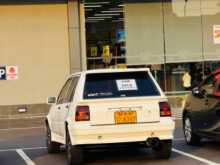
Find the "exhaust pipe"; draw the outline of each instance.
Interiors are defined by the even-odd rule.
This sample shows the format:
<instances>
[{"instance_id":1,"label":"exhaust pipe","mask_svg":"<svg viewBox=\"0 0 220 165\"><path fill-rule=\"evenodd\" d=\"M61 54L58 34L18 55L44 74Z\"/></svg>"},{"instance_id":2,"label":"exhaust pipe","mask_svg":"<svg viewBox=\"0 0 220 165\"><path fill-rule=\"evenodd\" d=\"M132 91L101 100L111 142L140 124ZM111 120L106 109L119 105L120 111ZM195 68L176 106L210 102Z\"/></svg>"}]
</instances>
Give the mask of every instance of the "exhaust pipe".
<instances>
[{"instance_id":1,"label":"exhaust pipe","mask_svg":"<svg viewBox=\"0 0 220 165\"><path fill-rule=\"evenodd\" d=\"M146 142L147 146L153 148L159 148L161 145L160 139L158 138L148 138Z\"/></svg>"}]
</instances>

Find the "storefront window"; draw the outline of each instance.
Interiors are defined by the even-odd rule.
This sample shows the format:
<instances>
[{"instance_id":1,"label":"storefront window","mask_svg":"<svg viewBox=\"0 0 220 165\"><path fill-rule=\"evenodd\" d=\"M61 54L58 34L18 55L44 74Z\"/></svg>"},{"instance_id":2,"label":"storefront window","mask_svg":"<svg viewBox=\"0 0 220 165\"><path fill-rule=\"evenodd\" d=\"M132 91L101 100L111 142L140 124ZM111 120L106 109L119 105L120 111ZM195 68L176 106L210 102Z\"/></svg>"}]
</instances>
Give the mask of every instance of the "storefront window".
<instances>
[{"instance_id":1,"label":"storefront window","mask_svg":"<svg viewBox=\"0 0 220 165\"><path fill-rule=\"evenodd\" d=\"M124 17L124 4L121 0L115 1L103 1L85 0L86 30L87 54L87 63L88 69L109 68L120 67L124 67L126 61L125 56L126 52L125 45L125 40Z\"/></svg>"},{"instance_id":2,"label":"storefront window","mask_svg":"<svg viewBox=\"0 0 220 165\"><path fill-rule=\"evenodd\" d=\"M87 58L88 69L105 68L109 68L117 66L138 67L149 67L153 75L160 85L162 89L168 92L180 92L188 91L196 86L208 75L215 70L220 67L220 10L219 6L220 0L172 0L168 1L164 0L156 1L138 1L134 0L124 1L110 1L104 2L100 0L93 1L91 0L85 0L86 12ZM94 3L98 3L99 7L91 7ZM105 56L105 52L109 52L110 55ZM102 15L107 13L110 15Z\"/></svg>"},{"instance_id":3,"label":"storefront window","mask_svg":"<svg viewBox=\"0 0 220 165\"><path fill-rule=\"evenodd\" d=\"M220 61L209 61L205 62L205 69L204 73L206 76L210 74L210 73L215 71L220 68Z\"/></svg>"},{"instance_id":4,"label":"storefront window","mask_svg":"<svg viewBox=\"0 0 220 165\"><path fill-rule=\"evenodd\" d=\"M186 91L190 90L200 84L203 79L203 64L201 63L183 63L179 64L177 63L175 64L166 64L166 80L167 88L166 90L170 92L173 91Z\"/></svg>"}]
</instances>

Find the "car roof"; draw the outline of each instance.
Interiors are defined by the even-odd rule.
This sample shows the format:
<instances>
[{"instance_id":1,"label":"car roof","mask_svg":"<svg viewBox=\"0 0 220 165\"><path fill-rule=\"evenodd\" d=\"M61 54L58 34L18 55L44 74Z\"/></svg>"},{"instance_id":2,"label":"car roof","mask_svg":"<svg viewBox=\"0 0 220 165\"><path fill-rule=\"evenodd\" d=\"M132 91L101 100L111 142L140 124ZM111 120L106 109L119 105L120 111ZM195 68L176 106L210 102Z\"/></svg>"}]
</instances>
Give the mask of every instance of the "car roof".
<instances>
[{"instance_id":1,"label":"car roof","mask_svg":"<svg viewBox=\"0 0 220 165\"><path fill-rule=\"evenodd\" d=\"M125 69L101 69L89 70L75 73L70 76L71 77L82 74L89 74L104 73L111 73L126 72L134 72L143 71L147 71L147 72L151 70L148 68L127 68Z\"/></svg>"}]
</instances>

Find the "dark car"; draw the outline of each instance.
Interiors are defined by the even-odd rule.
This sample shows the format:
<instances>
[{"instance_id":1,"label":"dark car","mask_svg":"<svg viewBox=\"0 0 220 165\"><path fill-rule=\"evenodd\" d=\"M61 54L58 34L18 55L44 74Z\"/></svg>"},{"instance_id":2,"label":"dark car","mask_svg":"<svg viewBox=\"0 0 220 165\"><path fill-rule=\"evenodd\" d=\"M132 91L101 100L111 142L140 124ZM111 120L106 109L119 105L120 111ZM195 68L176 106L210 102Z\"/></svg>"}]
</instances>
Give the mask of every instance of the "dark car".
<instances>
[{"instance_id":1,"label":"dark car","mask_svg":"<svg viewBox=\"0 0 220 165\"><path fill-rule=\"evenodd\" d=\"M201 140L203 138L210 138L216 140L220 140L220 69L215 72L211 74L198 86L192 90L192 92L186 101L185 107L183 113L183 129L185 137L186 142L190 145L194 145L198 144Z\"/></svg>"}]
</instances>

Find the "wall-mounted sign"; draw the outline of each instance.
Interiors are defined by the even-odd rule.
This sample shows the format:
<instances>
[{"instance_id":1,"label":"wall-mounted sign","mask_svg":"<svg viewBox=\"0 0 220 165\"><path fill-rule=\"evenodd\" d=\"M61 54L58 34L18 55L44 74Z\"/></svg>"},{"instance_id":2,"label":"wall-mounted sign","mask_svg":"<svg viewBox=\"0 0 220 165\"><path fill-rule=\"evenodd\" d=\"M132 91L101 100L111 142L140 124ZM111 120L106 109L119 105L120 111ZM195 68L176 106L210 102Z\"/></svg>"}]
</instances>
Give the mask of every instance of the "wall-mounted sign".
<instances>
[{"instance_id":1,"label":"wall-mounted sign","mask_svg":"<svg viewBox=\"0 0 220 165\"><path fill-rule=\"evenodd\" d=\"M0 80L6 80L6 66L0 66Z\"/></svg>"},{"instance_id":2,"label":"wall-mounted sign","mask_svg":"<svg viewBox=\"0 0 220 165\"><path fill-rule=\"evenodd\" d=\"M7 80L14 80L18 79L18 67L16 66L7 66L7 72L6 70L7 74Z\"/></svg>"},{"instance_id":3,"label":"wall-mounted sign","mask_svg":"<svg viewBox=\"0 0 220 165\"><path fill-rule=\"evenodd\" d=\"M18 79L18 67L16 66L0 66L0 80L14 80Z\"/></svg>"},{"instance_id":4,"label":"wall-mounted sign","mask_svg":"<svg viewBox=\"0 0 220 165\"><path fill-rule=\"evenodd\" d=\"M213 34L214 44L220 44L220 25L214 25L213 28Z\"/></svg>"}]
</instances>

